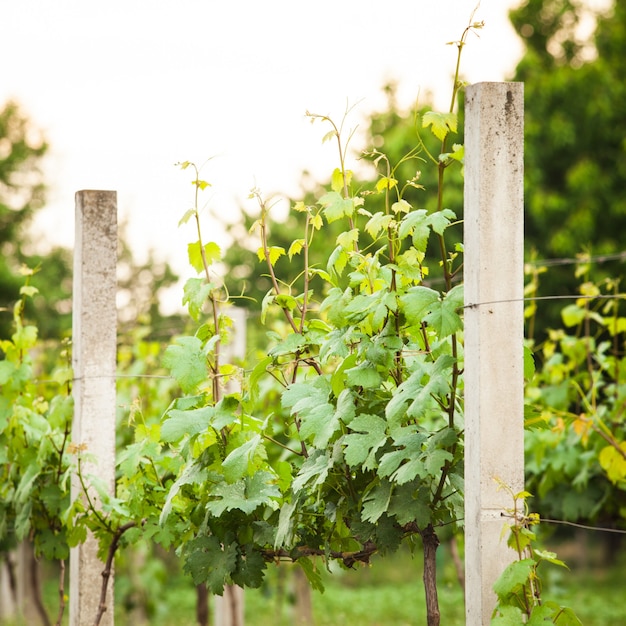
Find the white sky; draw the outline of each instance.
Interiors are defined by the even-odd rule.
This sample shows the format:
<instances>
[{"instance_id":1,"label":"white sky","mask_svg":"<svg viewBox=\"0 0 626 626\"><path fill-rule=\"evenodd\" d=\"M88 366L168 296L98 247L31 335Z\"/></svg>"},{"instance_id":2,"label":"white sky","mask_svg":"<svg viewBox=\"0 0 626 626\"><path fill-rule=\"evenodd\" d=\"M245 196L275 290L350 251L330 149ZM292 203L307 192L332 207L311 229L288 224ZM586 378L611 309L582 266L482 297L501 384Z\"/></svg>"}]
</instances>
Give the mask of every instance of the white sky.
<instances>
[{"instance_id":1,"label":"white sky","mask_svg":"<svg viewBox=\"0 0 626 626\"><path fill-rule=\"evenodd\" d=\"M171 261L178 272L186 275L185 245L193 236L189 226L178 229L178 220L192 204L191 173L174 167L177 161L190 160L200 163L215 155L202 175L213 184L209 197L212 211L234 220L251 187L257 186L265 193L297 193L300 172L305 168L325 179L336 165L334 145L320 143L325 129L306 120L305 110L341 118L347 104L359 103L348 125L384 103L380 89L387 79L398 81L401 105L412 105L419 92L433 91L438 105L447 108L457 49L445 43L459 39L476 4L475 0L319 0L150 0L0 0L2 71L0 75L0 102L16 98L52 145L45 172L50 187L49 202L35 225L42 241L73 245L74 192L80 189L117 189L120 220L128 220L130 239L139 259L150 248ZM470 82L506 80L523 51L506 15L520 0L483 0L475 18L486 23L478 38L471 36L462 60L463 76ZM214 223L205 223L205 237L225 241Z\"/></svg>"}]
</instances>

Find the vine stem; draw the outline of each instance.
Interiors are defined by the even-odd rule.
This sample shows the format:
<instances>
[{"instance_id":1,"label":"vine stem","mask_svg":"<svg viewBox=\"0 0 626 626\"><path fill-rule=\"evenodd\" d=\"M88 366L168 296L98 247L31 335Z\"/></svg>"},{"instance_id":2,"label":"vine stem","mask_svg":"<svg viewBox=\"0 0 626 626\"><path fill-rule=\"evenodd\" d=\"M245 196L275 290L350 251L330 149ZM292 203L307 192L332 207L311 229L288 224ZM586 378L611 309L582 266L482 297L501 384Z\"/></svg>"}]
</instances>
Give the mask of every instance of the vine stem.
<instances>
[{"instance_id":1,"label":"vine stem","mask_svg":"<svg viewBox=\"0 0 626 626\"><path fill-rule=\"evenodd\" d=\"M93 626L99 626L102 618L107 609L106 602L106 596L108 585L111 575L114 557L118 547L122 535L128 530L136 526L136 522L132 521L121 526L114 532L112 541L109 547L105 568L102 573L102 580L100 600Z\"/></svg>"},{"instance_id":2,"label":"vine stem","mask_svg":"<svg viewBox=\"0 0 626 626\"><path fill-rule=\"evenodd\" d=\"M439 545L439 540L431 523L424 530L420 531L424 550L424 562L423 579L425 590L427 617L427 622L428 626L440 626L440 612L438 600L437 583L437 575L436 552Z\"/></svg>"},{"instance_id":3,"label":"vine stem","mask_svg":"<svg viewBox=\"0 0 626 626\"><path fill-rule=\"evenodd\" d=\"M109 522L101 515L99 510L95 506L91 499L89 491L84 479L81 468L81 459L79 454L78 461L77 474L84 494L87 501L88 509L92 511L92 512L96 518L107 531L112 532L112 528Z\"/></svg>"},{"instance_id":4,"label":"vine stem","mask_svg":"<svg viewBox=\"0 0 626 626\"><path fill-rule=\"evenodd\" d=\"M214 362L212 366L212 370L214 375L212 381L212 389L214 402L216 403L220 400L221 392L217 376L220 368L220 351L221 346L219 322L219 313L217 300L212 289L209 296L214 326L217 339L214 350ZM199 180L199 171L196 165L192 164L196 174L195 185L194 208L194 215L202 263L206 281L208 285L211 281L209 265L203 243L199 211L199 193L202 181Z\"/></svg>"},{"instance_id":5,"label":"vine stem","mask_svg":"<svg viewBox=\"0 0 626 626\"><path fill-rule=\"evenodd\" d=\"M66 604L65 595L65 561L61 559L59 562L59 584L58 588L59 602L59 607L57 617L57 621L55 622L55 626L61 626L63 614L64 614Z\"/></svg>"}]
</instances>

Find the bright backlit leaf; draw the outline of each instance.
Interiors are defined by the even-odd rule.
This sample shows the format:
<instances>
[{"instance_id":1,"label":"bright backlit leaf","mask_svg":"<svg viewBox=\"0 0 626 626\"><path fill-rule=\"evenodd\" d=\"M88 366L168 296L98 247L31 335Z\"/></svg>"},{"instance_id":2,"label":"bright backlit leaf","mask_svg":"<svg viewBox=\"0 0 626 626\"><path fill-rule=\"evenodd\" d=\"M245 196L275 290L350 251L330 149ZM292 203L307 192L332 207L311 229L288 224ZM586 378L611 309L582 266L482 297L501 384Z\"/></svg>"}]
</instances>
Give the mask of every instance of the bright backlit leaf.
<instances>
[{"instance_id":1,"label":"bright backlit leaf","mask_svg":"<svg viewBox=\"0 0 626 626\"><path fill-rule=\"evenodd\" d=\"M450 132L457 133L457 115L453 113L439 113L432 111L428 111L423 115L422 122L424 128L430 127L432 132L439 140L443 141Z\"/></svg>"}]
</instances>

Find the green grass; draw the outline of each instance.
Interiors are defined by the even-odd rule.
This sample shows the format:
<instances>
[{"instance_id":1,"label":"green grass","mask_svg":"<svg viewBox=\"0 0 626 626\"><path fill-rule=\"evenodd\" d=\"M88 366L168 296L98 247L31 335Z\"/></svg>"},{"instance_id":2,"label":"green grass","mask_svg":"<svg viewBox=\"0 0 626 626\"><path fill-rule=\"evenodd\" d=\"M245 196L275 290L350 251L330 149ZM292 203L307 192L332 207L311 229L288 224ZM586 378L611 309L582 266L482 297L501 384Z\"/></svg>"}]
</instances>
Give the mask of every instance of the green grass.
<instances>
[{"instance_id":1,"label":"green grass","mask_svg":"<svg viewBox=\"0 0 626 626\"><path fill-rule=\"evenodd\" d=\"M339 570L332 574L324 573L325 593L313 592L312 601L315 626L344 626L349 623L364 626L420 626L426 623L424 595L421 577L421 562L419 554L414 559L405 551L391 558L374 560L372 567L351 571ZM625 558L609 569L597 566L585 569L575 567L570 571L555 567L545 570L543 597L573 608L585 626L626 626L626 604L623 600L626 583L623 573ZM262 589L245 591L246 626L292 626L296 623L292 566L283 565L268 568L267 582ZM148 621L151 626L195 626L195 591L187 578L180 576L167 576L146 595L153 601L153 609ZM463 597L447 552L442 549L439 565L439 599L443 626L465 626ZM117 585L116 626L138 626L139 622L124 610L125 581L120 576ZM56 607L55 580L50 580L46 588L46 599L50 607Z\"/></svg>"}]
</instances>

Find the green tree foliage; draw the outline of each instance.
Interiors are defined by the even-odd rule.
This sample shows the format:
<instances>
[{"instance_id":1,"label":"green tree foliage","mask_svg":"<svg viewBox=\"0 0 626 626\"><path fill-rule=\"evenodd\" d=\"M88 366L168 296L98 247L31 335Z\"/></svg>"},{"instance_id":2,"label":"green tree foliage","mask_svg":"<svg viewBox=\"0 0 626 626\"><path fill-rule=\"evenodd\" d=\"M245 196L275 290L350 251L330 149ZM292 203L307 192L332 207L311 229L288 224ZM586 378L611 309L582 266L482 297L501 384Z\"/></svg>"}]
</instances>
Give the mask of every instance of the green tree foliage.
<instances>
[{"instance_id":1,"label":"green tree foliage","mask_svg":"<svg viewBox=\"0 0 626 626\"><path fill-rule=\"evenodd\" d=\"M56 339L69 334L71 327L72 257L71 250L57 246L51 248L38 246L29 230L33 218L44 205L46 188L42 163L49 147L41 133L16 102L7 102L0 111L0 328L3 337L10 333L13 307L20 298L20 290L23 280L20 269L25 265L36 270L30 277L30 284L38 289L37 293L25 302L25 315L36 321L40 337ZM164 316L158 305L160 291L174 285L178 279L166 262L157 261L151 252L145 262L139 263L133 256L121 225L118 261L119 287L121 296L120 319L121 323L135 323L138 319L151 324L155 334L168 337L181 329L183 322L175 316Z\"/></svg>"},{"instance_id":2,"label":"green tree foliage","mask_svg":"<svg viewBox=\"0 0 626 626\"><path fill-rule=\"evenodd\" d=\"M591 39L581 38L579 27L592 14L582 1L572 0L529 0L511 13L511 21L526 45L526 51L515 72L514 79L525 83L526 239L528 249L535 249L541 258L572 257L586 247L595 254L615 254L624 250L623 233L626 227L626 110L624 103L626 96L626 7L623 2L615 2L611 12L598 17L596 30ZM542 281L547 293L574 293L575 285L568 270L556 268ZM615 265L604 270L614 276L623 271L623 266Z\"/></svg>"},{"instance_id":3,"label":"green tree foliage","mask_svg":"<svg viewBox=\"0 0 626 626\"><path fill-rule=\"evenodd\" d=\"M20 230L37 209L43 205L44 197L44 186L40 163L48 148L47 143L21 110L17 102L7 102L0 112L0 241L2 245L3 256L14 251L9 247L19 238Z\"/></svg>"},{"instance_id":4,"label":"green tree foliage","mask_svg":"<svg viewBox=\"0 0 626 626\"><path fill-rule=\"evenodd\" d=\"M19 291L22 281L19 273L19 269L24 260L24 240L26 228L36 211L43 206L45 198L45 186L40 162L48 150L48 145L42 135L31 122L16 102L8 101L0 111L0 306L3 310L0 319L0 328L6 332L11 326L12 321L11 314L13 305L19 298ZM60 283L50 282L53 286Z\"/></svg>"}]
</instances>

